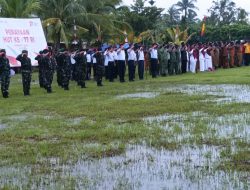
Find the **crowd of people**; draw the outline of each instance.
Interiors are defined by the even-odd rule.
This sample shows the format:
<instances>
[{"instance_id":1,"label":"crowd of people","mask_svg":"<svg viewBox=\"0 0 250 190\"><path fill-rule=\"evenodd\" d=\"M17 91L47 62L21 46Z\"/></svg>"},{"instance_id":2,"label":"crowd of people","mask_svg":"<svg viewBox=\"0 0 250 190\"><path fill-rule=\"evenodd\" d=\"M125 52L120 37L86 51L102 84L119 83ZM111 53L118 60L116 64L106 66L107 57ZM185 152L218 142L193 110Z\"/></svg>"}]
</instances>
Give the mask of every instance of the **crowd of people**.
<instances>
[{"instance_id":1,"label":"crowd of people","mask_svg":"<svg viewBox=\"0 0 250 190\"><path fill-rule=\"evenodd\" d=\"M245 41L204 43L197 43L192 45L188 45L183 42L179 45L171 43L160 45L154 43L151 47L147 48L140 44L121 44L118 46L109 46L103 52L101 48L80 49L72 51L65 49L59 49L56 53L50 49L43 49L36 58L39 70L39 83L40 87L45 89L48 93L52 92L52 85L54 73L56 72L58 85L65 90L69 90L69 85L70 81L76 81L77 85L82 88L86 88L86 81L93 78L97 82L97 86L103 86L103 76L110 82L114 82L117 78L121 83L125 83L125 74L128 69L128 81L133 82L136 77L136 66L138 69L138 76L139 80L144 80L145 71L149 71L149 73L154 79L158 76L163 76L176 75L188 72L196 73L197 72L213 71L219 68L228 68L239 67L243 65L249 66L250 62L250 40ZM21 54L15 59L21 63L21 67L23 90L25 96L30 96L30 86L32 75L32 67L31 60L28 56L28 50L23 50ZM9 61L7 57L5 49L0 49L0 70L1 90L4 98L9 98L10 71L11 70Z\"/></svg>"}]
</instances>

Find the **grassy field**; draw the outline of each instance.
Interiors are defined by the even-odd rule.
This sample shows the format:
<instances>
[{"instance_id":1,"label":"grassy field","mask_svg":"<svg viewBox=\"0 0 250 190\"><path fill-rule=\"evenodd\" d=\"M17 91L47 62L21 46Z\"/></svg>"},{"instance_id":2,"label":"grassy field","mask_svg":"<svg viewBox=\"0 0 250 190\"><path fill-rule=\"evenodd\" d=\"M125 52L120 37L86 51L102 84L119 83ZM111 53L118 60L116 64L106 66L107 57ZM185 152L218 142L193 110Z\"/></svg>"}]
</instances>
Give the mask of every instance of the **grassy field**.
<instances>
[{"instance_id":1,"label":"grassy field","mask_svg":"<svg viewBox=\"0 0 250 190\"><path fill-rule=\"evenodd\" d=\"M123 84L118 82L112 83L104 81L104 87L97 87L94 81L87 82L87 89L82 89L76 86L75 82L70 82L70 91L65 91L57 86L56 82L53 83L53 94L47 94L44 89L39 88L37 75L33 74L33 79L30 97L23 97L21 79L18 74L11 79L10 94L10 99L0 99L0 189L166 189L186 189L190 187L194 189L250 189L250 67L244 67L227 70L220 70L209 73L190 74L152 79L148 76L145 81L127 82Z\"/></svg>"}]
</instances>

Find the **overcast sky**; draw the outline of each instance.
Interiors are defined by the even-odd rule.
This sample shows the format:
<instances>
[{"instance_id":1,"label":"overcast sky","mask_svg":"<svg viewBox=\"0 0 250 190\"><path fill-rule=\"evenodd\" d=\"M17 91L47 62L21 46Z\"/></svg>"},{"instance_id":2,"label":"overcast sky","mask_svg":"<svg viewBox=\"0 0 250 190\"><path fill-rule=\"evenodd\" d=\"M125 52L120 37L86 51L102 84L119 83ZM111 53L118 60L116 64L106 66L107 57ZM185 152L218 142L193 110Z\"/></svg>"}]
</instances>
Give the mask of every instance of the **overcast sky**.
<instances>
[{"instance_id":1,"label":"overcast sky","mask_svg":"<svg viewBox=\"0 0 250 190\"><path fill-rule=\"evenodd\" d=\"M197 4L195 5L199 8L198 12L197 10L198 18L203 19L205 15L209 15L207 10L212 6L212 1L214 0L197 0ZM179 1L177 0L154 0L157 2L155 3L157 7L169 9L168 8L177 2ZM237 7L239 7L244 8L249 14L250 12L250 0L234 0L234 3L235 1ZM129 5L133 4L133 0L123 0L123 1L125 5ZM250 19L250 14L249 17Z\"/></svg>"}]
</instances>

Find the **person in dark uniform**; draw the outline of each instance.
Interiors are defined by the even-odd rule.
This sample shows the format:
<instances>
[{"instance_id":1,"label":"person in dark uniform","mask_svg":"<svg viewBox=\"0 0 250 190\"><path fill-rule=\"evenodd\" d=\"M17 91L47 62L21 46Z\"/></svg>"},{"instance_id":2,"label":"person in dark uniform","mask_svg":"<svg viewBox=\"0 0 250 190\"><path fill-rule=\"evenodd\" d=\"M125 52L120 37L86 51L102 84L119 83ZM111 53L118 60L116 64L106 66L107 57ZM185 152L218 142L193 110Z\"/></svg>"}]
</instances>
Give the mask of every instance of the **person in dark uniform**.
<instances>
[{"instance_id":1,"label":"person in dark uniform","mask_svg":"<svg viewBox=\"0 0 250 190\"><path fill-rule=\"evenodd\" d=\"M104 71L104 56L102 54L101 49L100 50L99 48L93 56L96 60L96 78L97 86L103 86L102 81L102 79Z\"/></svg>"},{"instance_id":2,"label":"person in dark uniform","mask_svg":"<svg viewBox=\"0 0 250 190\"><path fill-rule=\"evenodd\" d=\"M71 64L70 57L68 51L61 49L58 54L56 58L57 64L57 69L58 75L57 73L58 79L58 81L57 81L60 87L61 86L65 90L69 90L69 83L71 76Z\"/></svg>"},{"instance_id":3,"label":"person in dark uniform","mask_svg":"<svg viewBox=\"0 0 250 190\"><path fill-rule=\"evenodd\" d=\"M23 49L22 54L18 55L16 59L18 61L20 61L21 65L22 80L23 86L23 90L24 96L26 96L30 95L30 88L32 73L32 69L31 60L28 56L28 51Z\"/></svg>"},{"instance_id":4,"label":"person in dark uniform","mask_svg":"<svg viewBox=\"0 0 250 190\"><path fill-rule=\"evenodd\" d=\"M7 98L9 97L9 93L8 89L9 91L10 77L10 66L8 58L6 57L6 53L5 49L1 49L0 52L0 76L1 86L1 90L3 98Z\"/></svg>"},{"instance_id":5,"label":"person in dark uniform","mask_svg":"<svg viewBox=\"0 0 250 190\"><path fill-rule=\"evenodd\" d=\"M43 81L44 81L43 76L43 66L41 62L43 54L43 51L38 52L40 53L35 57L35 60L39 61L38 62L38 67L39 73L38 71L39 84L41 88L44 88Z\"/></svg>"},{"instance_id":6,"label":"person in dark uniform","mask_svg":"<svg viewBox=\"0 0 250 190\"><path fill-rule=\"evenodd\" d=\"M46 49L44 50L43 51L43 56L41 62L43 66L43 83L44 87L47 91L48 93L52 93L52 89L51 85L52 85L54 71L55 65L55 61L51 54L52 53L48 50Z\"/></svg>"},{"instance_id":7,"label":"person in dark uniform","mask_svg":"<svg viewBox=\"0 0 250 190\"><path fill-rule=\"evenodd\" d=\"M186 73L188 60L187 51L187 47L185 43L183 41L181 44L181 50L180 48L181 54L181 69L182 73Z\"/></svg>"},{"instance_id":8,"label":"person in dark uniform","mask_svg":"<svg viewBox=\"0 0 250 190\"><path fill-rule=\"evenodd\" d=\"M77 83L82 88L86 88L85 79L86 79L87 71L87 65L86 52L82 49L78 51L77 51L74 57L75 62L76 61L75 65L76 69L76 73Z\"/></svg>"}]
</instances>

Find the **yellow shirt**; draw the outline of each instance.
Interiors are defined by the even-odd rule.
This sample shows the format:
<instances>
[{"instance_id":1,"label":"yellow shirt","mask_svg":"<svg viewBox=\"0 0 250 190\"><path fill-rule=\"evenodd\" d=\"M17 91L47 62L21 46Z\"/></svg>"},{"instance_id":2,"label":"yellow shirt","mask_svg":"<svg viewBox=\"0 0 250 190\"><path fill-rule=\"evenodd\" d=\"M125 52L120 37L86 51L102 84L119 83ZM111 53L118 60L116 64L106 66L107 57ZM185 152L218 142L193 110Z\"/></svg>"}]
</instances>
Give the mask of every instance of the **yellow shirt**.
<instances>
[{"instance_id":1,"label":"yellow shirt","mask_svg":"<svg viewBox=\"0 0 250 190\"><path fill-rule=\"evenodd\" d=\"M250 54L250 43L246 43L244 46L245 48L245 52L246 54Z\"/></svg>"}]
</instances>

